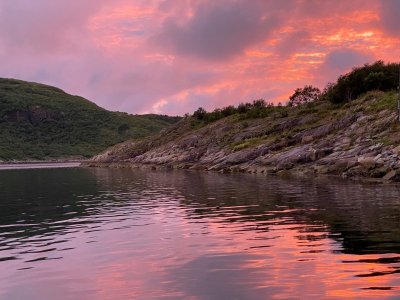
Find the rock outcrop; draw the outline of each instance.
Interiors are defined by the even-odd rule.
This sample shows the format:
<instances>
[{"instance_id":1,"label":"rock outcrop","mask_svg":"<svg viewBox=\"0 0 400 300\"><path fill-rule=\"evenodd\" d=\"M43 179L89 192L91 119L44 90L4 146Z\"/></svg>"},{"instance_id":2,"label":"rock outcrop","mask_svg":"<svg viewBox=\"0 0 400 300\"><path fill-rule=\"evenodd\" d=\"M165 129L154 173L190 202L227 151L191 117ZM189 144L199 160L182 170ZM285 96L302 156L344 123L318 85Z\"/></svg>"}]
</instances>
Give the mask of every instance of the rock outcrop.
<instances>
[{"instance_id":1,"label":"rock outcrop","mask_svg":"<svg viewBox=\"0 0 400 300\"><path fill-rule=\"evenodd\" d=\"M5 113L4 118L3 116L3 121L16 122L24 122L22 121L28 122L34 125L46 120L56 120L54 121L60 120L64 118L63 112L46 109L40 106L36 105L34 106L28 107L25 109L15 110Z\"/></svg>"},{"instance_id":2,"label":"rock outcrop","mask_svg":"<svg viewBox=\"0 0 400 300\"><path fill-rule=\"evenodd\" d=\"M252 172L274 174L280 174L288 172L312 175L329 174L355 178L379 178L383 180L400 181L400 125L397 120L394 98L387 104L387 94L375 92L342 107L334 107L327 103L318 103L305 107L287 108L288 114L282 117L272 116L260 119L241 120L236 116L225 118L210 124L203 125L190 118L184 120L158 135L139 142L129 142L116 146L93 158L89 165L94 166L140 166L184 168L212 170L224 172ZM382 103L384 97L386 102Z\"/></svg>"}]
</instances>

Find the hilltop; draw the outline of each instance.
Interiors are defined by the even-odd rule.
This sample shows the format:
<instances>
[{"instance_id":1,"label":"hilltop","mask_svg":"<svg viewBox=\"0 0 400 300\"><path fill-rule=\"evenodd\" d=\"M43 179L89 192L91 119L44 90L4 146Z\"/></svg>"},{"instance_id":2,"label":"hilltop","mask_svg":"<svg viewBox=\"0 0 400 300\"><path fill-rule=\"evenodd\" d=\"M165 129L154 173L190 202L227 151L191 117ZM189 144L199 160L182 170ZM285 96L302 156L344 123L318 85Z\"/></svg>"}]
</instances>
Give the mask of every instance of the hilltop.
<instances>
[{"instance_id":1,"label":"hilltop","mask_svg":"<svg viewBox=\"0 0 400 300\"><path fill-rule=\"evenodd\" d=\"M383 66L384 70L390 69L389 77L379 70L377 77L380 81L381 91L377 90L375 81L371 80L371 76L355 76L354 73L364 72L367 67L373 70L376 66L367 65L339 78L336 84L329 85L322 95L313 101L303 98L297 98L287 106L271 106L260 100L234 107L229 107L209 113L201 109L155 136L139 141L130 141L117 145L94 157L89 165L96 166L133 167L139 166L213 170L224 172L247 172L277 174L294 174L315 176L319 174L332 174L347 177L360 177L383 178L389 180L400 180L400 124L397 120L397 94L393 89L396 82L394 65ZM363 91L358 80L364 80L369 78ZM353 89L349 82L357 87L357 94ZM340 98L340 91L348 98ZM333 95L333 101L326 98Z\"/></svg>"},{"instance_id":2,"label":"hilltop","mask_svg":"<svg viewBox=\"0 0 400 300\"><path fill-rule=\"evenodd\" d=\"M124 113L108 111L81 97L70 95L58 88L42 84L12 79L0 79L0 160L27 160L61 158L75 158L90 157L111 146L129 139L139 139L154 134L178 121L181 118L158 115L131 115Z\"/></svg>"}]
</instances>

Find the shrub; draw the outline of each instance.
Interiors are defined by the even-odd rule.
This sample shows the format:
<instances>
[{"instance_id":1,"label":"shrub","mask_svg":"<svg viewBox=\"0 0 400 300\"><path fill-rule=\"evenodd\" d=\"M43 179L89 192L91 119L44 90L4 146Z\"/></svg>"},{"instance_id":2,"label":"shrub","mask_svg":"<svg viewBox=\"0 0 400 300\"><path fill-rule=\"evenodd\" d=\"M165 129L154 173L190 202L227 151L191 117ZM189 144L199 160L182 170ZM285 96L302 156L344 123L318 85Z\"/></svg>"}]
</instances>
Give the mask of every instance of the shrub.
<instances>
[{"instance_id":1,"label":"shrub","mask_svg":"<svg viewBox=\"0 0 400 300\"><path fill-rule=\"evenodd\" d=\"M193 113L193 117L199 120L203 120L207 113L205 109L201 107L200 107Z\"/></svg>"},{"instance_id":2,"label":"shrub","mask_svg":"<svg viewBox=\"0 0 400 300\"><path fill-rule=\"evenodd\" d=\"M250 111L250 109L252 105L249 103L240 103L238 106L237 111L238 109L238 113L243 114L247 112L249 109Z\"/></svg>"},{"instance_id":3,"label":"shrub","mask_svg":"<svg viewBox=\"0 0 400 300\"><path fill-rule=\"evenodd\" d=\"M231 105L223 108L222 107L221 114L225 117L235 114L237 110L236 109L234 106Z\"/></svg>"},{"instance_id":4,"label":"shrub","mask_svg":"<svg viewBox=\"0 0 400 300\"><path fill-rule=\"evenodd\" d=\"M308 103L319 100L321 96L321 91L317 88L310 85L306 85L305 87L301 88L297 88L294 93L290 96L288 104L288 106L296 106Z\"/></svg>"},{"instance_id":5,"label":"shrub","mask_svg":"<svg viewBox=\"0 0 400 300\"><path fill-rule=\"evenodd\" d=\"M266 103L264 99L257 99L259 100L254 100L253 103L253 107L256 108L261 109L266 107Z\"/></svg>"},{"instance_id":6,"label":"shrub","mask_svg":"<svg viewBox=\"0 0 400 300\"><path fill-rule=\"evenodd\" d=\"M382 61L378 61L372 64L366 64L361 67L355 68L347 74L340 76L335 83L328 84L323 93L323 98L333 103L341 103L350 101L369 91L376 90L387 91L394 90L398 87L399 79L399 64L390 63L386 64Z\"/></svg>"}]
</instances>

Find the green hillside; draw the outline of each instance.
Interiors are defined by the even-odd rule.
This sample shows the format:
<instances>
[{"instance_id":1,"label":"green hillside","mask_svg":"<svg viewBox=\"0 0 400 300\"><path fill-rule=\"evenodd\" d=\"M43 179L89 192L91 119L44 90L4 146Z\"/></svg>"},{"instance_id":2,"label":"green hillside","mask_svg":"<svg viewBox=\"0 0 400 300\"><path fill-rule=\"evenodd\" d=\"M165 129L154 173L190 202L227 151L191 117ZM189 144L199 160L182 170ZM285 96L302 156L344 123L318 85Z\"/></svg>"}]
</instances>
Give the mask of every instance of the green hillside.
<instances>
[{"instance_id":1,"label":"green hillside","mask_svg":"<svg viewBox=\"0 0 400 300\"><path fill-rule=\"evenodd\" d=\"M18 160L81 157L90 157L113 145L132 138L136 139L145 137L155 133L175 122L181 118L158 115L130 115L125 113L113 112L108 111L81 97L70 95L57 88L41 84L11 79L0 79L0 160Z\"/></svg>"}]
</instances>

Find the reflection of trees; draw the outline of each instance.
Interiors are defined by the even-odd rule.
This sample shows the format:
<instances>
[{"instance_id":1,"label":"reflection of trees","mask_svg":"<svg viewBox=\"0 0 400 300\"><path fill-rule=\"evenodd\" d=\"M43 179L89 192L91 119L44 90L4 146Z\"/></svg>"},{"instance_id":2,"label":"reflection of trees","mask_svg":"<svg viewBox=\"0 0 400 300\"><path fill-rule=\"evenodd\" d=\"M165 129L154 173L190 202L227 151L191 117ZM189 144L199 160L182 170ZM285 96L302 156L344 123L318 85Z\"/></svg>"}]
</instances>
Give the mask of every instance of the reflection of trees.
<instances>
[{"instance_id":1,"label":"reflection of trees","mask_svg":"<svg viewBox=\"0 0 400 300\"><path fill-rule=\"evenodd\" d=\"M329 229L328 235L342 243L344 253L386 253L399 252L400 232L400 187L393 185L369 185L329 179L311 181L307 180L287 180L278 178L237 174L226 175L214 173L183 171L168 171L164 172L97 169L65 169L63 170L46 170L6 171L0 172L0 246L4 246L5 237L17 239L21 241L34 236L55 236L72 229L77 230L83 229L89 223L96 224L106 220L108 216L120 214L128 218L138 211L155 208L162 199L173 201L185 211L189 218L195 219L207 218L226 223L241 222L250 222L242 230L266 231L273 222L289 222L300 225L315 226L315 231ZM321 236L305 233L298 240L314 240L325 237L325 230Z\"/></svg>"},{"instance_id":2,"label":"reflection of trees","mask_svg":"<svg viewBox=\"0 0 400 300\"><path fill-rule=\"evenodd\" d=\"M254 221L259 222L288 217L299 224L318 225L328 226L330 236L341 242L345 253L383 253L400 252L400 187L396 185L381 185L356 183L329 178L317 180L298 180L236 174L232 175L224 175L212 173L183 172L176 172L165 176L164 180L172 185L184 195L183 205L194 207L192 213L198 216L208 217L212 214L222 216L227 212L235 211L239 216L235 217L227 213L227 221L234 222L243 222ZM315 235L304 235L310 239L316 239ZM228 209L233 206L242 206L244 208ZM268 229L262 226L257 226L257 230ZM154 172L153 176L160 176Z\"/></svg>"},{"instance_id":3,"label":"reflection of trees","mask_svg":"<svg viewBox=\"0 0 400 300\"><path fill-rule=\"evenodd\" d=\"M57 169L53 170L26 170L4 171L0 172L0 236L6 235L8 239L12 238L22 243L28 238L34 236L39 236L44 237L53 233L51 232L63 232L64 228L62 222L85 215L86 206L75 199L72 195L80 195L90 194L97 189L97 185L90 174L76 169L68 169L62 170Z\"/></svg>"},{"instance_id":4,"label":"reflection of trees","mask_svg":"<svg viewBox=\"0 0 400 300\"><path fill-rule=\"evenodd\" d=\"M157 206L154 201L149 201L144 208L140 201L152 200L155 195L152 190L157 190L156 186L152 188L150 184L158 184L153 181L148 181L145 173L133 172L126 170L90 169L44 169L42 170L16 170L0 172L0 250L27 246L32 247L36 241L39 248L42 244L48 246L57 243L56 239L63 239L64 234L94 229L103 223L111 222L109 216L120 216L119 221L134 215L137 211ZM167 192L174 196L172 192L164 189L163 193Z\"/></svg>"},{"instance_id":5,"label":"reflection of trees","mask_svg":"<svg viewBox=\"0 0 400 300\"><path fill-rule=\"evenodd\" d=\"M268 230L268 226L275 218L277 222L284 217L292 219L294 223L319 226L328 226L329 236L341 242L344 253L380 253L399 252L400 234L400 186L393 185L364 184L330 178L315 180L283 179L275 177L254 176L245 174L225 174L186 171L154 172L136 171L128 175L125 170L124 176L138 176L145 181L144 186L165 186L177 191L184 197L179 197L180 203L186 210L191 218L209 218L214 216L227 222L255 222L257 226L249 227L248 230ZM306 233L298 239L319 239L316 235ZM110 172L116 176L122 176L121 173Z\"/></svg>"}]
</instances>

